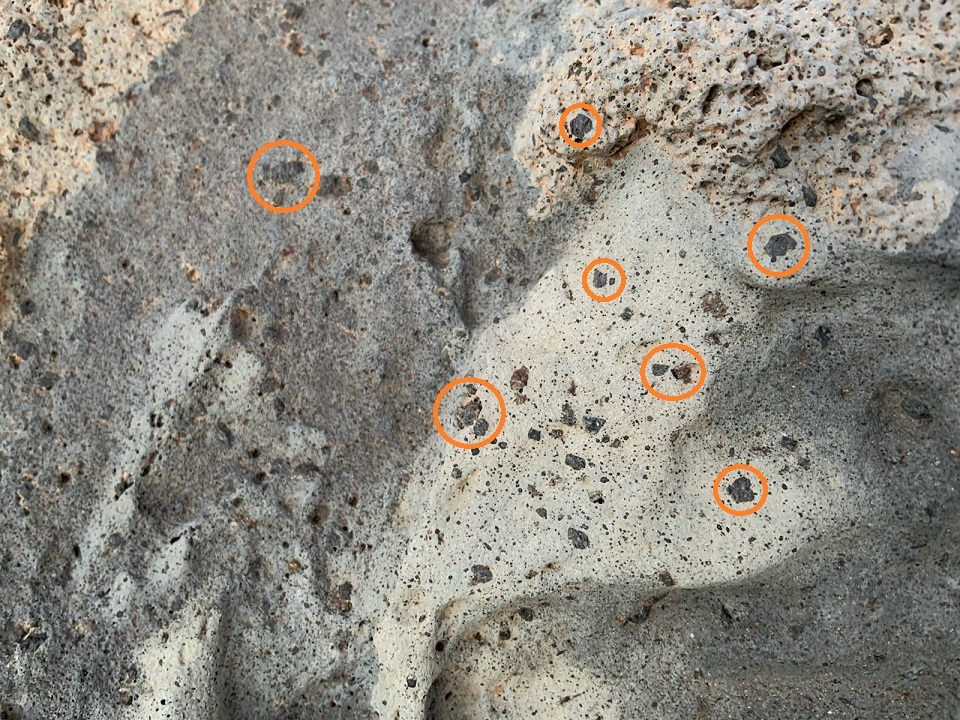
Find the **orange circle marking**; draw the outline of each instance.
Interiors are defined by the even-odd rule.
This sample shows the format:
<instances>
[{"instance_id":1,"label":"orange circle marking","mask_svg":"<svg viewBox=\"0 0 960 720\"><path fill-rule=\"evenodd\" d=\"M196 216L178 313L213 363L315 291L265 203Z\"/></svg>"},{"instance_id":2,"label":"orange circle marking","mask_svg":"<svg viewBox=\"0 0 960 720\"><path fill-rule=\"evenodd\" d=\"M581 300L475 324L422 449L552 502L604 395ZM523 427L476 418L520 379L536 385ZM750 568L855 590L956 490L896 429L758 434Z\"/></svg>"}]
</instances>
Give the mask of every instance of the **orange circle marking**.
<instances>
[{"instance_id":1,"label":"orange circle marking","mask_svg":"<svg viewBox=\"0 0 960 720\"><path fill-rule=\"evenodd\" d=\"M704 384L707 373L706 364L702 357L693 347L680 343L671 342L658 345L651 349L644 357L640 366L640 376L643 384L648 392L659 399L672 402L688 399L697 393ZM694 357L700 367L700 375L693 388L679 395L668 395L660 392L653 388L646 375L646 368L651 359L659 352L670 349L674 349L686 352Z\"/></svg>"},{"instance_id":2,"label":"orange circle marking","mask_svg":"<svg viewBox=\"0 0 960 720\"><path fill-rule=\"evenodd\" d=\"M612 259L600 257L595 259L588 264L585 268L582 275L582 286L589 297L598 302L609 302L614 300L620 296L625 289L627 282L627 277L624 268L616 261ZM601 264L607 264L615 268L621 279L621 285L615 292L608 296L602 296L591 290L589 286L589 274L596 266Z\"/></svg>"},{"instance_id":3,"label":"orange circle marking","mask_svg":"<svg viewBox=\"0 0 960 720\"><path fill-rule=\"evenodd\" d=\"M321 177L319 164L313 154L304 145L291 140L281 139L267 143L255 152L248 165L246 177L249 191L255 200L263 207L269 211L277 213L290 213L298 211L310 203L317 193L320 185ZM256 190L253 176L256 163L265 152L273 148L283 146L292 147L303 153L309 159L314 171L314 181L305 198L294 206L280 207L273 205L264 199Z\"/></svg>"},{"instance_id":4,"label":"orange circle marking","mask_svg":"<svg viewBox=\"0 0 960 720\"><path fill-rule=\"evenodd\" d=\"M755 513L764 505L769 492L767 480L760 470L750 465L741 463L731 465L723 469L716 477L713 487L713 494L714 500L723 511L734 516L742 517ZM722 480L730 473L738 471L747 472L757 476L762 489L759 501L750 508L739 510L730 507L723 502L719 491Z\"/></svg>"},{"instance_id":5,"label":"orange circle marking","mask_svg":"<svg viewBox=\"0 0 960 720\"><path fill-rule=\"evenodd\" d=\"M568 107L561 113L558 124L559 133L562 139L568 144L575 148L580 149L588 147L596 142L599 138L602 132L602 119L598 111L591 105L587 103L576 103ZM587 111L593 116L596 128L592 136L582 142L577 142L570 137L566 130L566 119L570 114L578 109Z\"/></svg>"},{"instance_id":6,"label":"orange circle marking","mask_svg":"<svg viewBox=\"0 0 960 720\"><path fill-rule=\"evenodd\" d=\"M449 443L461 449L476 449L493 442L503 429L507 414L506 405L502 395L493 384L481 378L475 377L462 377L451 381L441 389L434 403L433 410L433 422L441 437ZM500 411L500 420L493 432L487 437L477 442L467 443L456 440L445 431L440 421L439 412L441 403L445 395L454 387L467 383L473 383L481 385L492 393L496 397Z\"/></svg>"},{"instance_id":7,"label":"orange circle marking","mask_svg":"<svg viewBox=\"0 0 960 720\"><path fill-rule=\"evenodd\" d=\"M749 259L755 268L763 274L775 278L782 278L790 276L797 272L804 266L808 259L811 251L811 240L808 232L804 225L795 217L784 214L771 214L762 218L754 224L748 235L746 247ZM804 242L804 249L800 260L792 267L782 271L771 270L760 264L753 250L753 245L756 233L762 226L768 222L777 220L784 221L795 226L800 232Z\"/></svg>"}]
</instances>

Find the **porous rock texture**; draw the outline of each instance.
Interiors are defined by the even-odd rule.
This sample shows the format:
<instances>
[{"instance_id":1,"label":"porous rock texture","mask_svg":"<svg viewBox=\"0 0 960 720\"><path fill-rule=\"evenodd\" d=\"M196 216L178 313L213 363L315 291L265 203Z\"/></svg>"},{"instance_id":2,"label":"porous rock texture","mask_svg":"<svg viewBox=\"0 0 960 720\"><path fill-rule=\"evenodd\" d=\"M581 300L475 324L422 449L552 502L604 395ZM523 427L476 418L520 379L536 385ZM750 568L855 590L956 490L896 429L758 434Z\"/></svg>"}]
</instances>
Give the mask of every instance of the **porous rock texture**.
<instances>
[{"instance_id":1,"label":"porous rock texture","mask_svg":"<svg viewBox=\"0 0 960 720\"><path fill-rule=\"evenodd\" d=\"M901 177L890 165L906 144L931 127L950 134L960 111L960 95L955 78L960 69L960 36L957 4L946 0L928 3L871 1L854 3L814 2L664 3L669 9L636 2L589 3L570 20L571 47L551 66L538 87L525 122L518 127L515 150L549 201L577 187L589 192L597 170L647 133L694 189L704 192L718 215L763 215L774 209L826 219L837 229L887 249L921 245L921 249L956 256L957 248L927 248L924 241L950 214L957 196L955 187L942 181ZM604 119L604 135L585 153L563 143L557 131L557 115L574 100L595 103Z\"/></svg>"},{"instance_id":2,"label":"porous rock texture","mask_svg":"<svg viewBox=\"0 0 960 720\"><path fill-rule=\"evenodd\" d=\"M64 197L80 187L95 168L96 149L110 139L148 71L150 61L178 37L186 20L199 9L199 0L131 0L94 4L83 2L50 2L38 0L1 0L0 7L0 55L3 71L0 75L0 184L5 194L0 221L0 269L5 275L14 271L11 266L30 238L35 218L54 196Z\"/></svg>"},{"instance_id":3,"label":"porous rock texture","mask_svg":"<svg viewBox=\"0 0 960 720\"><path fill-rule=\"evenodd\" d=\"M284 3L210 0L198 9L153 4L138 11L182 34L165 52L145 43L89 79L128 78L123 111L95 149L65 140L1 179L4 217L21 228L44 206L6 277L0 428L0 718L309 718L960 718L960 500L960 347L958 57L953 3L542 3L537 1ZM304 143L322 165L318 196L297 214L271 214L251 199L244 177L251 154L277 137ZM502 431L484 447L463 450L440 438L430 416L440 388L464 375L492 382L507 406ZM747 232L764 214L796 215L811 234L810 259L793 276L763 276L744 252ZM472 380L447 392L437 418L455 441L474 443L502 420L493 393ZM756 514L732 517L713 502L716 473L743 462L764 473L770 492ZM264 158L255 180L269 199L290 203L312 183L310 164L286 149ZM66 35L70 13L86 13L88 34L117 20L124 7L19 6L14 21L52 17L48 42ZM597 144L576 150L559 138L558 117L573 102L592 102L604 120ZM793 228L777 221L756 241L757 257L779 269L796 261L803 243ZM640 380L640 362L654 346L682 342L703 356L706 374L678 350L656 355L647 378L664 393L703 386L683 402L658 400ZM756 477L737 472L718 487L722 500L743 508L761 491ZM40 94L8 96L14 134ZM53 112L44 137L68 137L79 125ZM67 68L47 78L46 94L73 93ZM580 276L595 257L614 259L583 281L610 303L590 298ZM62 171L83 155L97 158L94 173ZM119 21L110 44L132 42Z\"/></svg>"}]
</instances>

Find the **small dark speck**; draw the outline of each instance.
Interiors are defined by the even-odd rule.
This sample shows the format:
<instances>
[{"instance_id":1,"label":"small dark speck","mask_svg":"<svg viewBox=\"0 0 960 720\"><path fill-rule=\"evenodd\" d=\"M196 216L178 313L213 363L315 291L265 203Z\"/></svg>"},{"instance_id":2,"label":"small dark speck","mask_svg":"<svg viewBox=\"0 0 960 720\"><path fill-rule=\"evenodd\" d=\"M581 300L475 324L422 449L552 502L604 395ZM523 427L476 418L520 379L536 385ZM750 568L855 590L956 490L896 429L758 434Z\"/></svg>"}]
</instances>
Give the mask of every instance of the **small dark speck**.
<instances>
[{"instance_id":1,"label":"small dark speck","mask_svg":"<svg viewBox=\"0 0 960 720\"><path fill-rule=\"evenodd\" d=\"M671 587L675 585L675 581L669 571L664 570L659 573L658 577L661 583L667 587Z\"/></svg>"},{"instance_id":2,"label":"small dark speck","mask_svg":"<svg viewBox=\"0 0 960 720\"><path fill-rule=\"evenodd\" d=\"M565 464L575 470L582 470L586 467L586 463L584 459L578 456L571 454L567 454L565 460Z\"/></svg>"},{"instance_id":3,"label":"small dark speck","mask_svg":"<svg viewBox=\"0 0 960 720\"><path fill-rule=\"evenodd\" d=\"M78 39L69 45L69 50L73 53L74 57L73 63L78 65L83 63L87 58L84 48L83 43L81 39Z\"/></svg>"},{"instance_id":4,"label":"small dark speck","mask_svg":"<svg viewBox=\"0 0 960 720\"><path fill-rule=\"evenodd\" d=\"M492 578L492 572L489 566L481 565L473 565L471 569L473 577L472 582L475 584L491 582Z\"/></svg>"},{"instance_id":5,"label":"small dark speck","mask_svg":"<svg viewBox=\"0 0 960 720\"><path fill-rule=\"evenodd\" d=\"M452 477L455 479L459 479L461 478L463 474L461 469L456 467L452 470Z\"/></svg>"},{"instance_id":6,"label":"small dark speck","mask_svg":"<svg viewBox=\"0 0 960 720\"><path fill-rule=\"evenodd\" d=\"M562 423L569 426L572 426L576 424L576 419L572 408L569 403L564 403L561 418L560 418Z\"/></svg>"},{"instance_id":7,"label":"small dark speck","mask_svg":"<svg viewBox=\"0 0 960 720\"><path fill-rule=\"evenodd\" d=\"M731 157L731 162L740 166L745 167L750 165L750 161L745 157L739 154L737 154Z\"/></svg>"},{"instance_id":8,"label":"small dark speck","mask_svg":"<svg viewBox=\"0 0 960 720\"><path fill-rule=\"evenodd\" d=\"M540 431L532 428L528 432L528 438L536 441L540 441L542 436Z\"/></svg>"},{"instance_id":9,"label":"small dark speck","mask_svg":"<svg viewBox=\"0 0 960 720\"><path fill-rule=\"evenodd\" d=\"M802 185L801 190L804 201L807 207L816 207L818 200L818 195L814 190L807 185Z\"/></svg>"},{"instance_id":10,"label":"small dark speck","mask_svg":"<svg viewBox=\"0 0 960 720\"><path fill-rule=\"evenodd\" d=\"M536 513L542 518L546 519L547 517L547 510L544 508L536 508Z\"/></svg>"},{"instance_id":11,"label":"small dark speck","mask_svg":"<svg viewBox=\"0 0 960 720\"><path fill-rule=\"evenodd\" d=\"M822 348L826 348L832 338L832 332L828 327L821 325L816 330L814 334L815 339L819 342Z\"/></svg>"},{"instance_id":12,"label":"small dark speck","mask_svg":"<svg viewBox=\"0 0 960 720\"><path fill-rule=\"evenodd\" d=\"M586 533L571 527L567 531L568 538L576 549L587 549L590 545L590 540Z\"/></svg>"},{"instance_id":13,"label":"small dark speck","mask_svg":"<svg viewBox=\"0 0 960 720\"><path fill-rule=\"evenodd\" d=\"M949 133L953 132L951 128L947 126L941 125L935 125L934 127L939 131L945 133Z\"/></svg>"},{"instance_id":14,"label":"small dark speck","mask_svg":"<svg viewBox=\"0 0 960 720\"><path fill-rule=\"evenodd\" d=\"M524 620L528 622L533 620L534 614L530 608L522 607L519 610L520 617Z\"/></svg>"},{"instance_id":15,"label":"small dark speck","mask_svg":"<svg viewBox=\"0 0 960 720\"><path fill-rule=\"evenodd\" d=\"M782 146L778 146L771 155L771 159L775 168L780 169L787 167L791 163L791 159L784 148Z\"/></svg>"},{"instance_id":16,"label":"small dark speck","mask_svg":"<svg viewBox=\"0 0 960 720\"><path fill-rule=\"evenodd\" d=\"M628 321L633 317L633 312L631 308L625 308L620 316L623 320Z\"/></svg>"},{"instance_id":17,"label":"small dark speck","mask_svg":"<svg viewBox=\"0 0 960 720\"><path fill-rule=\"evenodd\" d=\"M594 269L592 281L595 288L602 288L606 286L607 282L607 275L602 271L598 269Z\"/></svg>"},{"instance_id":18,"label":"small dark speck","mask_svg":"<svg viewBox=\"0 0 960 720\"><path fill-rule=\"evenodd\" d=\"M780 445L784 448L791 451L795 451L799 444L797 440L787 436L782 436L780 440Z\"/></svg>"},{"instance_id":19,"label":"small dark speck","mask_svg":"<svg viewBox=\"0 0 960 720\"><path fill-rule=\"evenodd\" d=\"M669 366L664 364L657 364L655 363L652 368L652 372L654 376L658 377L662 376L669 370Z\"/></svg>"},{"instance_id":20,"label":"small dark speck","mask_svg":"<svg viewBox=\"0 0 960 720\"><path fill-rule=\"evenodd\" d=\"M417 682L416 678L412 677L408 677L406 680L407 687L410 688L414 688L417 686Z\"/></svg>"}]
</instances>

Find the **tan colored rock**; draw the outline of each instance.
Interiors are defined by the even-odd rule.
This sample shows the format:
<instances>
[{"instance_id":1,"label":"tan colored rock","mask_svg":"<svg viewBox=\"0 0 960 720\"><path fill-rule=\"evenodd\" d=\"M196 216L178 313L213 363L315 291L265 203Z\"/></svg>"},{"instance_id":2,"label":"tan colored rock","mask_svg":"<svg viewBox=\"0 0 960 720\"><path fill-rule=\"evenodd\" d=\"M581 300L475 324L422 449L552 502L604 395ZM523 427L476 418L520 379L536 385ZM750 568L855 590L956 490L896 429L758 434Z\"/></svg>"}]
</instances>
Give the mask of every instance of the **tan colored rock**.
<instances>
[{"instance_id":1,"label":"tan colored rock","mask_svg":"<svg viewBox=\"0 0 960 720\"><path fill-rule=\"evenodd\" d=\"M515 153L544 193L545 205L576 188L584 190L602 167L647 133L695 188L706 193L718 215L752 218L779 212L820 219L884 248L900 249L933 233L949 213L953 197L920 178L898 178L890 164L906 142L933 128L952 133L960 116L960 39L951 3L868 2L851 4L818 0L798 9L778 3L754 3L748 8L706 3L690 8L651 8L635 2L605 3L601 8L574 14L570 22L576 49L564 55L544 77L516 134ZM561 141L556 124L563 109L576 102L591 102L603 116L604 130L596 145L579 151Z\"/></svg>"},{"instance_id":2,"label":"tan colored rock","mask_svg":"<svg viewBox=\"0 0 960 720\"><path fill-rule=\"evenodd\" d=\"M0 265L8 275L13 253L22 249L29 238L37 213L55 198L64 197L82 185L95 168L96 148L116 134L120 121L133 100L132 87L147 76L150 61L179 36L187 19L197 12L202 0L125 0L96 4L70 1L0 0L0 17L5 21L0 30L0 201ZM63 206L53 204L54 214Z\"/></svg>"}]
</instances>

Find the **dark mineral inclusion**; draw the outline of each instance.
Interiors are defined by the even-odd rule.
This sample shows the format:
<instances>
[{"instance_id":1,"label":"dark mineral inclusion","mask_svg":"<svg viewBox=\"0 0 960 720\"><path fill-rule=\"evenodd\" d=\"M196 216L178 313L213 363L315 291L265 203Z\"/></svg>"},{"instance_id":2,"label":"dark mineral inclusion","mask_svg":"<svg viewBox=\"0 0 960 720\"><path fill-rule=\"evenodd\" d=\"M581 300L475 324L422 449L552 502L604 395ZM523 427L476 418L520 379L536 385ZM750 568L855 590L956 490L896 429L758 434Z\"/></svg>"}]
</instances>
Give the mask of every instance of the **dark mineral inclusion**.
<instances>
[{"instance_id":1,"label":"dark mineral inclusion","mask_svg":"<svg viewBox=\"0 0 960 720\"><path fill-rule=\"evenodd\" d=\"M780 233L772 236L767 242L764 249L769 256L772 262L784 256L790 251L797 247L797 242L790 233Z\"/></svg>"},{"instance_id":2,"label":"dark mineral inclusion","mask_svg":"<svg viewBox=\"0 0 960 720\"><path fill-rule=\"evenodd\" d=\"M569 128L571 133L578 142L585 138L590 137L594 128L594 123L592 119L585 114L577 114L569 123Z\"/></svg>"},{"instance_id":3,"label":"dark mineral inclusion","mask_svg":"<svg viewBox=\"0 0 960 720\"><path fill-rule=\"evenodd\" d=\"M756 497L756 493L752 490L749 478L742 476L738 476L727 488L727 492L736 503L741 503L752 502Z\"/></svg>"}]
</instances>

